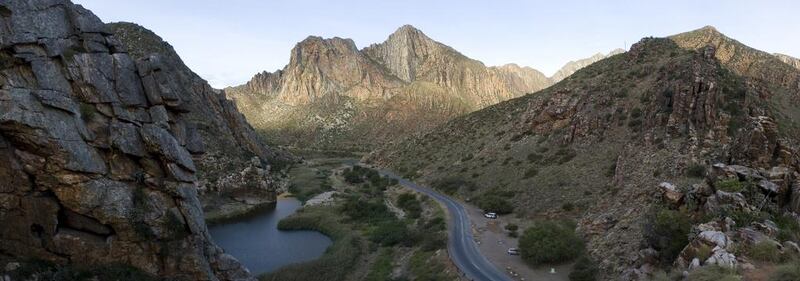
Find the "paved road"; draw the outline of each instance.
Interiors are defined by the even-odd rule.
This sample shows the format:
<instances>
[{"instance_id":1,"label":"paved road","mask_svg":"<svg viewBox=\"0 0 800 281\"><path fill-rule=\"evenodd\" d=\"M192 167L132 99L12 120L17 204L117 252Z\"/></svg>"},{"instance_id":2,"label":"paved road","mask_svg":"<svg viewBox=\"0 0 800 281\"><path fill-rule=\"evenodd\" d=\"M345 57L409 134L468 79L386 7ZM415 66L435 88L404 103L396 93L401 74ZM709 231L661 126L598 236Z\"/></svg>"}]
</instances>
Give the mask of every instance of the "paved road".
<instances>
[{"instance_id":1,"label":"paved road","mask_svg":"<svg viewBox=\"0 0 800 281\"><path fill-rule=\"evenodd\" d=\"M456 201L429 188L421 186L398 176L390 172L380 170L381 174L398 180L401 184L431 197L444 204L447 208L450 214L448 249L452 260L465 275L468 279L478 281L512 281L505 273L499 270L480 253L473 238L469 217L463 206Z\"/></svg>"}]
</instances>

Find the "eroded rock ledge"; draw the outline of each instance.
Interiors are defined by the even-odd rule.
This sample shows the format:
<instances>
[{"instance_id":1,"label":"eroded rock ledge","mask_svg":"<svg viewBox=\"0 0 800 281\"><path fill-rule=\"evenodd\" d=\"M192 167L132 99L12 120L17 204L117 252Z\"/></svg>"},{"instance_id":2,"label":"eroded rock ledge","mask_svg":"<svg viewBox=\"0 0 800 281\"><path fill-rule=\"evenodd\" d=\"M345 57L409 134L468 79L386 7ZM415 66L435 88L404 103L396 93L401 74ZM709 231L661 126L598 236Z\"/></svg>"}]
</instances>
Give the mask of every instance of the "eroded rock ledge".
<instances>
[{"instance_id":1,"label":"eroded rock ledge","mask_svg":"<svg viewBox=\"0 0 800 281\"><path fill-rule=\"evenodd\" d=\"M197 169L192 157L206 151L196 126L186 118L190 108L182 97L185 90L175 83L175 75L159 56L151 56L134 61L101 21L89 11L68 1L54 0L4 1L0 1L0 222L0 252L14 256L44 259L62 264L100 265L114 263L125 263L159 276L190 280L252 280L250 273L235 260L211 242L197 195Z\"/></svg>"}]
</instances>

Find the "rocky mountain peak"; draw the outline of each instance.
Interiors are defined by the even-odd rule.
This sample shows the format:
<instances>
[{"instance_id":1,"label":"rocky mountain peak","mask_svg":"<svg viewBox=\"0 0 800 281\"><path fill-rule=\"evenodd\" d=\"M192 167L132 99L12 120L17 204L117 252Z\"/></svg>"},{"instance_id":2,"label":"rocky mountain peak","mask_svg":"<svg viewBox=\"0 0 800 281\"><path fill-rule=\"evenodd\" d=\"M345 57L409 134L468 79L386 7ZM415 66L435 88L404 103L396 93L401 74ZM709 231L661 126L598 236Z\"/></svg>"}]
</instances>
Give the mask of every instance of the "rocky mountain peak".
<instances>
[{"instance_id":1,"label":"rocky mountain peak","mask_svg":"<svg viewBox=\"0 0 800 281\"><path fill-rule=\"evenodd\" d=\"M364 53L371 58L386 66L389 71L402 80L408 82L414 81L418 74L418 69L429 59L434 60L448 56L453 57L451 59L468 59L453 49L430 38L421 31L410 25L404 25L388 37L387 40L379 44L374 44L364 49Z\"/></svg>"},{"instance_id":2,"label":"rocky mountain peak","mask_svg":"<svg viewBox=\"0 0 800 281\"><path fill-rule=\"evenodd\" d=\"M353 40L348 38L348 39L336 37L332 38L324 38L317 36L310 36L295 45L291 52L290 65L301 65L305 63L327 58L332 59L338 56L349 56L358 55L359 52Z\"/></svg>"}]
</instances>

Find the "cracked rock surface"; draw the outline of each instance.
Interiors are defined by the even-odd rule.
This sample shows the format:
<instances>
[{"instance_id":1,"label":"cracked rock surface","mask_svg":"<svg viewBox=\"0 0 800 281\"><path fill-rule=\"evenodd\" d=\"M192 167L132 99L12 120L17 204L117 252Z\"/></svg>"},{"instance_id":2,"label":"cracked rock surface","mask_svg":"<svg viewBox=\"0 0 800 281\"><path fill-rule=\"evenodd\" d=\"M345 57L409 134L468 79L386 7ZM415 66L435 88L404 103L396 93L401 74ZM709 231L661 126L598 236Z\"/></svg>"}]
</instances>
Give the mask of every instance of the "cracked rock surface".
<instances>
[{"instance_id":1,"label":"cracked rock surface","mask_svg":"<svg viewBox=\"0 0 800 281\"><path fill-rule=\"evenodd\" d=\"M192 96L201 90L185 87L170 62L156 55L136 58L132 57L104 23L83 7L61 0L39 0L15 1L1 0L0 5L0 222L0 251L12 256L42 259L62 264L101 265L116 263L127 264L152 274L175 279L194 280L254 280L250 273L232 257L223 253L210 239L197 193L199 167L195 162L206 149L191 111L200 107ZM257 150L254 144L254 154L268 158L268 152ZM240 116L228 108L227 114L243 121ZM242 122L231 122L232 126L241 126Z\"/></svg>"}]
</instances>

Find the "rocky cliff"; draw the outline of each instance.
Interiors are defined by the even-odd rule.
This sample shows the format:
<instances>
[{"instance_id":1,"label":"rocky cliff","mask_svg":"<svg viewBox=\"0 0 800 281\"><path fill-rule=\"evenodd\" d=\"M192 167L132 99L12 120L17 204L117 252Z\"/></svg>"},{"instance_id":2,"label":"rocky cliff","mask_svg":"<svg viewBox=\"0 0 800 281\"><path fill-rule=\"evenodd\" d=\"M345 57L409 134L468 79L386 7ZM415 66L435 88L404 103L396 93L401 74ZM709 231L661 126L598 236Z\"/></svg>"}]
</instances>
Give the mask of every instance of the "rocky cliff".
<instances>
[{"instance_id":1,"label":"rocky cliff","mask_svg":"<svg viewBox=\"0 0 800 281\"><path fill-rule=\"evenodd\" d=\"M542 89L550 84L549 79L536 70L512 65L500 67L486 67L481 62L467 58L452 48L433 40L412 26L403 26L382 43L358 50L352 40L339 38L325 39L312 36L297 44L291 53L290 63L283 69L272 73L258 73L248 84L227 89L229 97L234 100L250 122L258 129L277 137L272 141L293 144L309 143L319 147L353 148L363 150L377 144L439 124L456 116L505 100Z\"/></svg>"},{"instance_id":2,"label":"rocky cliff","mask_svg":"<svg viewBox=\"0 0 800 281\"><path fill-rule=\"evenodd\" d=\"M280 172L287 164L293 161L293 157L286 152L265 145L261 138L246 121L233 102L227 99L223 91L215 89L186 66L172 47L153 32L139 25L124 22L108 24L109 29L135 60L157 59L165 66L163 71L168 72L176 90L188 112L184 116L190 125L186 128L179 128L180 132L199 135L205 145L196 152L204 152L194 159L198 167L198 186L205 210L211 210L228 201L259 203L275 202L276 192L284 184Z\"/></svg>"},{"instance_id":3,"label":"rocky cliff","mask_svg":"<svg viewBox=\"0 0 800 281\"><path fill-rule=\"evenodd\" d=\"M199 167L193 159L205 151L215 150L203 142L203 128L226 124L230 128L243 125L233 106L224 102L217 93L185 72L182 65L167 57L142 53L129 54L110 29L89 11L68 1L0 1L0 222L0 252L7 255L47 260L60 264L94 265L125 264L161 277L190 280L252 280L251 274L232 257L213 244L207 230L197 192ZM220 105L209 110L228 117L220 119L198 119L199 101ZM252 138L231 133L238 144L254 143ZM248 145L249 152L269 159L269 153ZM212 122L197 125L198 121Z\"/></svg>"},{"instance_id":4,"label":"rocky cliff","mask_svg":"<svg viewBox=\"0 0 800 281\"><path fill-rule=\"evenodd\" d=\"M652 223L647 214L659 208L679 208L690 216L699 229L719 232L731 238L769 220L785 219L800 224L797 200L800 189L800 130L800 113L795 106L800 100L799 71L771 55L748 47L708 27L668 38L645 38L625 53L602 60L578 71L568 78L538 93L500 103L456 119L425 133L410 137L371 154L364 160L382 165L436 187L456 187L456 196L476 199L512 194L508 201L523 218L572 218L578 221L578 229L588 242L588 250L601 269L603 280L650 280L655 268L669 268L672 261L680 271L692 266L676 261L670 250L652 241ZM754 171L750 176L741 176L743 197L751 203L741 205L716 191L730 192L720 178L704 171L725 170L732 163L735 169ZM733 249L723 248L712 250L715 259L701 259L695 267L730 262ZM695 254L691 245L680 244L689 248L682 255L683 261L692 262ZM661 182L666 182L680 192L662 192ZM730 222L733 216L740 223L732 228L714 226ZM677 199L674 205L664 206L662 197ZM797 237L785 237L774 240L797 243ZM736 215L726 210L732 205L741 206ZM751 261L745 252L736 252L742 261Z\"/></svg>"}]
</instances>

